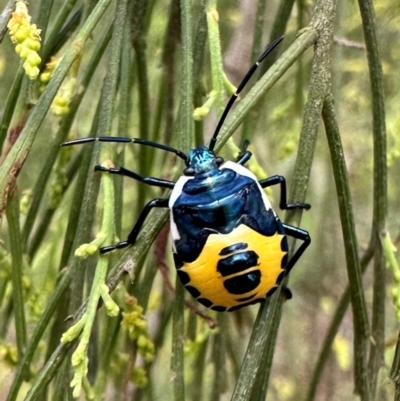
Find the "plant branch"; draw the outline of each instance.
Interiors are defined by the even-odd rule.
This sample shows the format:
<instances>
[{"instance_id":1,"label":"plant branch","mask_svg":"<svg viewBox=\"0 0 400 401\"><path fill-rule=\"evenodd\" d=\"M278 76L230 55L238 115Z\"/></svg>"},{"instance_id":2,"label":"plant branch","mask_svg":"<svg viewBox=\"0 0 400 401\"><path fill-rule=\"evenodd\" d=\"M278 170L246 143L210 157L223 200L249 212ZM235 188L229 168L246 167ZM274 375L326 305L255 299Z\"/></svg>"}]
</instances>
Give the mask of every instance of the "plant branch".
<instances>
[{"instance_id":1,"label":"plant branch","mask_svg":"<svg viewBox=\"0 0 400 401\"><path fill-rule=\"evenodd\" d=\"M373 218L373 224L371 238L375 246L373 290L373 299L371 333L373 338L370 349L369 365L371 393L375 393L378 372L382 365L384 357L385 297L385 276L386 272L384 254L380 240L381 232L386 231L387 207L387 140L385 118L385 113L382 66L381 64L375 26L375 14L372 0L358 0L362 20L369 70L371 91L374 161Z\"/></svg>"},{"instance_id":2,"label":"plant branch","mask_svg":"<svg viewBox=\"0 0 400 401\"><path fill-rule=\"evenodd\" d=\"M69 46L53 77L35 106L18 138L5 160L0 173L0 215L4 211L10 195L15 184L15 181L23 165L38 131L55 96L70 68L72 64L81 52L86 41L106 11L111 0L100 0L76 37Z\"/></svg>"},{"instance_id":3,"label":"plant branch","mask_svg":"<svg viewBox=\"0 0 400 401\"><path fill-rule=\"evenodd\" d=\"M360 394L362 400L371 400L371 396L368 379L367 360L367 348L369 344L369 328L367 311L362 282L362 275L360 263L358 255L358 246L352 209L350 190L342 145L338 126L336 120L333 97L330 92L325 99L323 109L323 118L330 150L338 200L344 244L349 283L353 310L354 328L355 385Z\"/></svg>"}]
</instances>

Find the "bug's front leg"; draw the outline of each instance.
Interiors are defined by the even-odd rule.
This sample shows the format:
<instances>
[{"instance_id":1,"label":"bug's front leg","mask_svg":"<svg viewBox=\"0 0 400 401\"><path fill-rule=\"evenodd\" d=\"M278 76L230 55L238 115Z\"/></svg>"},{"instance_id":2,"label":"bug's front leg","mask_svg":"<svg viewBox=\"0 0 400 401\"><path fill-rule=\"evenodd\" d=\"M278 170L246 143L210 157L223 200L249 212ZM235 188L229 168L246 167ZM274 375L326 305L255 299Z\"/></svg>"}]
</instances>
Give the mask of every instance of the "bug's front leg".
<instances>
[{"instance_id":1,"label":"bug's front leg","mask_svg":"<svg viewBox=\"0 0 400 401\"><path fill-rule=\"evenodd\" d=\"M265 188L271 186L280 184L280 189L281 193L280 200L280 204L279 206L281 210L289 210L298 208L303 209L309 210L311 207L311 205L307 203L295 203L287 204L287 198L286 181L284 177L279 175L273 176L260 181L259 182L262 188Z\"/></svg>"},{"instance_id":2,"label":"bug's front leg","mask_svg":"<svg viewBox=\"0 0 400 401\"><path fill-rule=\"evenodd\" d=\"M164 208L168 207L169 198L156 198L147 203L140 215L136 223L131 232L128 236L127 240L120 242L114 245L107 246L100 248L100 253L106 253L118 249L124 248L135 243L138 235L143 225L146 218L152 209L156 207Z\"/></svg>"},{"instance_id":3,"label":"bug's front leg","mask_svg":"<svg viewBox=\"0 0 400 401\"><path fill-rule=\"evenodd\" d=\"M242 148L237 158L236 163L243 165L251 158L252 154L251 152L247 150L250 143L249 140L245 139L243 143Z\"/></svg>"}]
</instances>

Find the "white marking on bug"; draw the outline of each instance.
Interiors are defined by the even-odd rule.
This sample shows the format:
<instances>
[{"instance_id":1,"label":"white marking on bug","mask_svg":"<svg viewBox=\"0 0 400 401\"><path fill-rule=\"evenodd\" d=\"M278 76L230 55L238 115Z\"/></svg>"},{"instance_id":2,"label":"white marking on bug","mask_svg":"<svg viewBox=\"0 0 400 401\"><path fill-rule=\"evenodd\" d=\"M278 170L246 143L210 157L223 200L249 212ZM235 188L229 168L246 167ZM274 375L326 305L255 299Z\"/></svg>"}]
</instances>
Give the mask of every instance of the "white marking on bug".
<instances>
[{"instance_id":1,"label":"white marking on bug","mask_svg":"<svg viewBox=\"0 0 400 401\"><path fill-rule=\"evenodd\" d=\"M178 231L176 223L174 222L172 210L174 204L181 194L183 190L183 187L187 181L194 178L195 177L181 176L176 183L173 190L172 191L169 201L168 206L170 210L170 230L171 236L173 241L172 242L174 251L175 251L174 242L180 239L179 231Z\"/></svg>"},{"instance_id":2,"label":"white marking on bug","mask_svg":"<svg viewBox=\"0 0 400 401\"><path fill-rule=\"evenodd\" d=\"M176 201L181 194L183 190L183 186L185 185L187 181L194 178L194 177L185 176L181 176L176 183L170 197L168 205L171 210L173 206Z\"/></svg>"},{"instance_id":3,"label":"white marking on bug","mask_svg":"<svg viewBox=\"0 0 400 401\"><path fill-rule=\"evenodd\" d=\"M174 221L172 211L171 209L170 216L170 232L172 239L173 248L175 251L174 241L176 241L180 239L179 231L178 231L176 223Z\"/></svg>"}]
</instances>

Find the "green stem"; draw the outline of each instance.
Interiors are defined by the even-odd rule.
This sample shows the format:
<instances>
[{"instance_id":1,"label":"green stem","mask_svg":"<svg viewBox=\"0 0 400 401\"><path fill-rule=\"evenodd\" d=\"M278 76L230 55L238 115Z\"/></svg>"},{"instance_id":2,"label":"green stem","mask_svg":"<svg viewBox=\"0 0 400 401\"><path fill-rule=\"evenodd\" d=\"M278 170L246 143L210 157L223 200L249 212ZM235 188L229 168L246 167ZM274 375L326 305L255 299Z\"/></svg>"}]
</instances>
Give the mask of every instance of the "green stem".
<instances>
[{"instance_id":1,"label":"green stem","mask_svg":"<svg viewBox=\"0 0 400 401\"><path fill-rule=\"evenodd\" d=\"M267 348L268 351L262 359L260 364L260 368L257 374L256 380L251 397L251 400L265 400L267 396L272 367L272 363L278 335L279 327L278 325L273 325L268 341ZM276 315L271 318L274 320L280 320L282 312L282 308L281 307L275 310Z\"/></svg>"},{"instance_id":2,"label":"green stem","mask_svg":"<svg viewBox=\"0 0 400 401\"><path fill-rule=\"evenodd\" d=\"M339 302L328 329L312 375L311 376L310 386L305 399L307 401L314 401L318 384L320 381L326 364L332 350L333 343L351 299L350 285L348 286L342 296ZM373 256L373 247L369 246L360 261L362 273L365 272Z\"/></svg>"},{"instance_id":3,"label":"green stem","mask_svg":"<svg viewBox=\"0 0 400 401\"><path fill-rule=\"evenodd\" d=\"M109 372L109 368L112 362L111 358L113 355L118 342L118 336L120 332L122 318L121 314L118 319L113 319L107 324L105 336L104 335L105 340L102 344L99 365L100 367L96 379L94 387L95 400L103 400L106 389Z\"/></svg>"},{"instance_id":4,"label":"green stem","mask_svg":"<svg viewBox=\"0 0 400 401\"><path fill-rule=\"evenodd\" d=\"M0 125L0 149L4 149L3 148L4 143L7 136L7 132L11 122L16 106L17 101L19 96L22 84L23 79L25 74L24 69L20 66L16 74L10 91L7 98Z\"/></svg>"},{"instance_id":5,"label":"green stem","mask_svg":"<svg viewBox=\"0 0 400 401\"><path fill-rule=\"evenodd\" d=\"M104 133L106 135L110 134L119 75L119 68L121 56L127 6L127 0L123 0L117 4L116 15L113 25L113 32L111 42L111 52L107 67L108 72L103 85L100 104L100 112L98 118L97 132ZM75 372L73 380L70 385L74 387L73 396L79 396L87 373L87 354L90 337L92 330L98 304L102 291L102 285L104 284L108 267L108 256L101 256L97 265L88 303L88 309L84 316L84 327L78 347L72 356L72 362ZM104 201L103 220L101 230L103 237L103 241L109 244L114 236L114 189L112 177L108 175L103 176ZM75 281L76 285L74 297L76 301L79 299L82 289L76 279ZM73 298L69 308L76 310L76 303ZM109 158L106 147L103 152L105 160ZM64 340L70 331L74 330L74 325L63 336ZM100 242L96 238L94 242ZM111 301L108 296L106 300ZM76 324L80 326L80 321Z\"/></svg>"},{"instance_id":6,"label":"green stem","mask_svg":"<svg viewBox=\"0 0 400 401\"><path fill-rule=\"evenodd\" d=\"M225 340L226 334L226 321L227 317L226 314L219 314L217 318L219 330L217 332L214 336L213 348L212 355L213 356L212 360L214 367L214 371L212 383L212 390L211 395L209 399L214 400L219 400L226 389L227 383L227 378L226 373L227 369L226 352Z\"/></svg>"},{"instance_id":7,"label":"green stem","mask_svg":"<svg viewBox=\"0 0 400 401\"><path fill-rule=\"evenodd\" d=\"M257 316L245 355L243 359L240 373L232 396L230 401L246 401L251 400L251 396L260 366L265 356L265 349L266 351L270 339L269 332L269 323L277 308L280 291L280 287L277 288L276 294L261 305Z\"/></svg>"},{"instance_id":8,"label":"green stem","mask_svg":"<svg viewBox=\"0 0 400 401\"><path fill-rule=\"evenodd\" d=\"M371 344L368 367L369 371L369 381L371 388L371 394L375 393L378 373L384 360L385 336L385 275L386 271L384 255L379 238L382 231L386 230L387 208L387 140L386 131L382 65L380 59L375 23L375 14L372 0L358 0L363 26L368 61L371 91L373 134L374 167L373 223L371 240L375 245L373 291L373 299L371 333L374 340Z\"/></svg>"},{"instance_id":9,"label":"green stem","mask_svg":"<svg viewBox=\"0 0 400 401\"><path fill-rule=\"evenodd\" d=\"M390 374L390 376L395 385L395 401L399 401L400 399L400 331L399 333L396 345L395 353L394 357Z\"/></svg>"},{"instance_id":10,"label":"green stem","mask_svg":"<svg viewBox=\"0 0 400 401\"><path fill-rule=\"evenodd\" d=\"M290 194L290 199L296 199L296 202L304 202L314 153L321 115L323 101L327 92L330 80L331 62L331 58L330 51L333 40L333 30L336 13L337 0L330 0L325 2L321 0L316 3L311 23L311 26L318 31L319 37L317 42L316 42L311 74L308 98L305 108L302 128L300 138L299 148L295 165ZM301 211L295 211L287 213L286 222L299 226L301 219Z\"/></svg>"},{"instance_id":11,"label":"green stem","mask_svg":"<svg viewBox=\"0 0 400 401\"><path fill-rule=\"evenodd\" d=\"M27 347L18 364L18 368L13 381L6 401L15 401L17 398L19 390L23 382L25 376L29 370L30 365L35 352L54 312L59 309L59 302L69 285L71 277L68 271L62 273L61 278L47 303L47 306L35 328Z\"/></svg>"},{"instance_id":12,"label":"green stem","mask_svg":"<svg viewBox=\"0 0 400 401\"><path fill-rule=\"evenodd\" d=\"M225 103L223 94L224 84L224 73L223 69L220 39L218 20L218 12L216 6L216 0L207 0L206 12L208 31L208 36L210 52L211 68L212 87L215 92L215 98L218 110L218 114L223 111Z\"/></svg>"},{"instance_id":13,"label":"green stem","mask_svg":"<svg viewBox=\"0 0 400 401\"><path fill-rule=\"evenodd\" d=\"M211 339L209 338L202 342L199 347L195 360L193 364L193 380L191 384L190 391L192 401L202 400L204 389L204 378L206 375L206 369L207 365L206 362L209 340Z\"/></svg>"},{"instance_id":14,"label":"green stem","mask_svg":"<svg viewBox=\"0 0 400 401\"><path fill-rule=\"evenodd\" d=\"M134 41L133 45L135 50L136 58L137 83L139 95L139 123L140 137L144 139L150 139L150 121L149 117L150 113L149 98L148 68L146 54L146 43L144 37L140 36ZM139 173L144 176L149 176L152 166L148 162L151 153L154 153L154 149L147 147L142 147L138 152L138 161ZM136 209L138 212L143 209L146 199L146 191L138 190L138 197L136 205ZM135 184L139 187L143 184L137 183Z\"/></svg>"},{"instance_id":15,"label":"green stem","mask_svg":"<svg viewBox=\"0 0 400 401\"><path fill-rule=\"evenodd\" d=\"M165 112L165 125L163 134L162 143L171 144L171 137L174 130L175 104L177 103L176 86L176 78L178 69L176 59L176 54L179 47L181 31L180 28L180 0L172 0L170 5L168 26L167 28L162 58L164 69L163 80L165 80L165 98L164 102Z\"/></svg>"},{"instance_id":16,"label":"green stem","mask_svg":"<svg viewBox=\"0 0 400 401\"><path fill-rule=\"evenodd\" d=\"M34 194L23 229L23 242L26 243L36 219L39 208L42 203L46 185L48 181L60 148L60 144L66 139L75 118L77 112L86 93L91 80L109 42L111 35L111 25L96 48L81 80L77 85L79 89L79 93L74 96L70 105L70 111L66 117L62 120L59 130L54 138L48 146L49 148L47 151L48 156L34 187L35 189Z\"/></svg>"},{"instance_id":17,"label":"green stem","mask_svg":"<svg viewBox=\"0 0 400 401\"><path fill-rule=\"evenodd\" d=\"M75 342L71 342L66 344L60 344L57 348L53 353L50 358L42 369L36 377L24 400L25 401L35 401L47 384L48 384L55 374L57 370L63 362L66 356L72 347Z\"/></svg>"},{"instance_id":18,"label":"green stem","mask_svg":"<svg viewBox=\"0 0 400 401\"><path fill-rule=\"evenodd\" d=\"M34 141L37 132L45 117L50 105L69 70L72 64L81 52L84 44L91 34L110 4L111 0L100 0L97 4L93 12L89 17L76 37L72 42L66 51L63 58L55 72L53 77L34 108L17 140L5 160L0 173L0 214L4 211L9 197L19 172L22 167Z\"/></svg>"},{"instance_id":19,"label":"green stem","mask_svg":"<svg viewBox=\"0 0 400 401\"><path fill-rule=\"evenodd\" d=\"M109 296L108 290L104 285L108 267L108 256L101 256L97 265L95 272L95 276L93 281L89 298L87 310L84 316L64 334L61 340L63 342L71 341L75 339L83 328L79 344L72 357L72 363L75 368L75 373L73 381L74 388L74 396L79 396L81 389L82 383L86 375L87 358L88 346L100 297L102 297L105 305L110 314L114 316L118 313L118 309ZM104 209L102 227L101 231L107 233L104 238L105 243L110 243L113 236L113 231L109 228L113 226L114 214L113 203L114 205L114 192L112 176L106 175L103 177L104 205Z\"/></svg>"},{"instance_id":20,"label":"green stem","mask_svg":"<svg viewBox=\"0 0 400 401\"><path fill-rule=\"evenodd\" d=\"M24 308L24 301L22 280L23 276L23 271L21 237L19 222L20 221L19 206L19 198L15 192L12 196L7 209L7 218L9 229L10 245L12 260L11 278L12 282L12 297L15 314L15 319L16 339L19 358L22 358L25 350L27 333L26 332L26 322Z\"/></svg>"},{"instance_id":21,"label":"green stem","mask_svg":"<svg viewBox=\"0 0 400 401\"><path fill-rule=\"evenodd\" d=\"M41 30L41 40L43 44L45 41L49 21L54 0L42 0L40 4L40 7L37 20L35 21L37 25Z\"/></svg>"},{"instance_id":22,"label":"green stem","mask_svg":"<svg viewBox=\"0 0 400 401\"><path fill-rule=\"evenodd\" d=\"M75 387L73 393L75 397L79 397L83 380L86 375L87 357L88 347L95 317L101 293L101 286L104 284L107 272L108 264L108 256L101 256L97 265L95 275L90 294L87 309L84 316L77 324L81 330L81 322L83 318L84 326L77 349L72 356L72 364L75 369L75 373L73 381L70 385ZM66 339L71 330L75 330L75 326L72 326L64 335L61 342L72 341L72 339ZM109 177L105 177L104 182L108 179L112 179ZM110 185L112 188L113 184L111 181Z\"/></svg>"},{"instance_id":23,"label":"green stem","mask_svg":"<svg viewBox=\"0 0 400 401\"><path fill-rule=\"evenodd\" d=\"M176 136L179 144L179 149L185 152L189 150L193 143L194 135L194 128L192 116L193 108L193 35L192 31L193 27L192 14L192 0L181 0L181 24L182 46L182 68L181 91L181 101L178 119L178 132Z\"/></svg>"},{"instance_id":24,"label":"green stem","mask_svg":"<svg viewBox=\"0 0 400 401\"><path fill-rule=\"evenodd\" d=\"M333 97L331 93L328 93L325 99L322 112L324 122L331 155L333 171L336 185L337 197L339 205L347 268L352 304L354 320L354 335L355 381L362 400L372 400L370 392L368 380L367 359L367 348L369 344L369 331L368 318L362 282L362 276L358 252L358 247L351 201L350 189L339 130L336 120Z\"/></svg>"},{"instance_id":25,"label":"green stem","mask_svg":"<svg viewBox=\"0 0 400 401\"><path fill-rule=\"evenodd\" d=\"M74 7L78 0L68 0L62 3L62 6L57 15L54 19L54 23L51 29L50 33L47 37L43 47L42 56L42 60L47 61L52 53L55 44L58 40L58 37L62 27L67 19L71 11Z\"/></svg>"},{"instance_id":26,"label":"green stem","mask_svg":"<svg viewBox=\"0 0 400 401\"><path fill-rule=\"evenodd\" d=\"M110 135L114 109L115 108L116 94L119 72L119 64L122 46L123 28L123 24L121 20L117 21L117 16L113 24L113 33L110 45L111 51L107 66L107 74L104 80L99 104L98 115L93 122L92 132L103 135ZM91 171L87 176L85 188L84 201L79 216L80 227L83 233L78 242L74 242L74 246L77 247L85 243L89 243L94 212L94 205L98 194L99 186L99 174L95 174ZM73 280L71 286L70 313L74 313L81 303L82 299L83 288L85 269L85 262L81 260L74 260L74 270ZM91 157L93 164L97 162L99 156L97 147L92 147L93 151ZM125 1L118 2L117 15L120 9ZM98 3L90 16L88 21L96 11L100 3ZM87 217L87 222L84 221ZM86 231L85 226L88 228Z\"/></svg>"},{"instance_id":27,"label":"green stem","mask_svg":"<svg viewBox=\"0 0 400 401\"><path fill-rule=\"evenodd\" d=\"M177 275L176 277L176 285L175 298L172 317L172 337L173 339L172 348L171 369L174 375L174 401L181 401L185 400L184 367L184 356L183 352L184 340L184 303L185 291Z\"/></svg>"},{"instance_id":28,"label":"green stem","mask_svg":"<svg viewBox=\"0 0 400 401\"><path fill-rule=\"evenodd\" d=\"M129 24L125 23L125 32L122 47L120 72L118 118L118 132L125 134L129 132L131 103L132 75L133 71L132 66L132 57L133 59L132 49L130 45L129 30ZM123 202L123 193L124 183L122 177L114 182L115 187L115 229L117 237L121 238L122 224ZM115 162L118 165L123 165L125 157L125 146L123 150L116 155Z\"/></svg>"},{"instance_id":29,"label":"green stem","mask_svg":"<svg viewBox=\"0 0 400 401\"><path fill-rule=\"evenodd\" d=\"M82 301L86 263L84 260L74 257L74 249L78 248L81 244L88 243L92 237L92 226L95 215L95 206L97 197L98 197L100 177L92 172L90 168L93 160L98 158L98 152L89 146L84 151L81 168L74 194L74 204L70 212L67 229L66 237L62 253L61 268L67 265L72 269L72 279L70 288L69 313L73 313L78 308ZM97 119L93 124L92 132L96 130L97 126Z\"/></svg>"},{"instance_id":30,"label":"green stem","mask_svg":"<svg viewBox=\"0 0 400 401\"><path fill-rule=\"evenodd\" d=\"M205 2L203 2L197 14L198 18L194 39L193 62L193 78L195 87L194 90L194 105L197 106L202 105L203 91L202 73L204 64L204 56L205 46L207 39L208 32L207 25L207 14L205 8ZM194 129L195 131L195 147L200 146L204 144L203 121L195 121Z\"/></svg>"},{"instance_id":31,"label":"green stem","mask_svg":"<svg viewBox=\"0 0 400 401\"><path fill-rule=\"evenodd\" d=\"M258 58L262 51L263 45L262 41L263 37L263 29L265 22L265 10L268 3L264 0L258 0L257 7L256 17L254 29L252 50L251 57L252 63ZM243 128L241 134L241 142L247 139L248 140L252 138L252 135L255 131L262 107L262 102L260 102L251 112L244 120L243 124ZM268 69L263 69L264 63L270 59L268 58L262 63L260 68L265 71ZM269 57L279 54L275 50ZM286 0L285 2L281 2L281 4L285 4L288 2ZM257 75L262 75L260 70ZM274 61L275 61L277 57L274 57ZM272 65L273 61L269 64ZM278 37L276 36L274 39Z\"/></svg>"},{"instance_id":32,"label":"green stem","mask_svg":"<svg viewBox=\"0 0 400 401\"><path fill-rule=\"evenodd\" d=\"M177 138L179 148L187 153L193 142L193 121L192 117L193 107L193 56L192 15L192 0L181 0L181 24L182 46L182 77L181 92L182 96L179 110L177 123L179 128ZM184 371L184 357L183 353L184 337L184 290L177 277L176 282L176 297L173 312L173 342L172 346L173 352L173 356L171 362L171 368L174 373L174 397L176 401L185 400Z\"/></svg>"},{"instance_id":33,"label":"green stem","mask_svg":"<svg viewBox=\"0 0 400 401\"><path fill-rule=\"evenodd\" d=\"M298 62L295 81L295 107L296 113L299 117L301 115L304 108L304 102L303 89L305 77L305 70L304 66L305 62L301 57ZM297 14L298 12L297 21L297 29L302 29L304 25L304 17L306 12L305 9L306 8L305 4L305 0L297 0Z\"/></svg>"},{"instance_id":34,"label":"green stem","mask_svg":"<svg viewBox=\"0 0 400 401\"><path fill-rule=\"evenodd\" d=\"M290 18L293 8L295 0L287 0L279 3L279 7L276 14L269 38L271 42L277 38L285 34L286 28ZM263 63L261 67L263 72L267 71L272 65L278 57L279 53L274 51ZM300 30L304 27L299 27Z\"/></svg>"},{"instance_id":35,"label":"green stem","mask_svg":"<svg viewBox=\"0 0 400 401\"><path fill-rule=\"evenodd\" d=\"M0 43L1 43L7 31L7 25L11 17L11 15L15 8L15 4L17 0L9 0L7 4L3 10L0 15Z\"/></svg>"}]
</instances>

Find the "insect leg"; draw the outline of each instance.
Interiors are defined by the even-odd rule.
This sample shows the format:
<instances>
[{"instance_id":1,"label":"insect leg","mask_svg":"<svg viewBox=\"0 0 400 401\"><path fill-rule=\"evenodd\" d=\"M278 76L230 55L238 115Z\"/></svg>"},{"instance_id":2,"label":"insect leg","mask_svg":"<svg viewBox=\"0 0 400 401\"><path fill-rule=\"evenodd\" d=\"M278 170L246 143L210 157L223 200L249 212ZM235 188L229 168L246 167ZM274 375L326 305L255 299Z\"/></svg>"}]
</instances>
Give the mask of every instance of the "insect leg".
<instances>
[{"instance_id":1,"label":"insect leg","mask_svg":"<svg viewBox=\"0 0 400 401\"><path fill-rule=\"evenodd\" d=\"M114 245L107 246L100 248L100 253L106 253L116 249L124 248L135 243L138 235L141 229L146 218L152 209L156 207L166 208L168 206L169 198L156 198L147 203L140 215L136 223L131 232L128 236L128 239L120 242Z\"/></svg>"},{"instance_id":2,"label":"insect leg","mask_svg":"<svg viewBox=\"0 0 400 401\"><path fill-rule=\"evenodd\" d=\"M114 174L129 177L146 184L159 187L173 189L175 185L173 181L161 179L153 177L145 177L123 167L115 168L107 168L97 164L94 168L96 172L97 171L107 172L111 174Z\"/></svg>"},{"instance_id":3,"label":"insect leg","mask_svg":"<svg viewBox=\"0 0 400 401\"><path fill-rule=\"evenodd\" d=\"M295 252L291 258L288 262L285 268L286 274L287 275L299 259L311 242L311 239L308 232L302 229L294 227L289 225L283 224L286 235L294 237L296 239L302 240L304 242L300 246Z\"/></svg>"},{"instance_id":4,"label":"insect leg","mask_svg":"<svg viewBox=\"0 0 400 401\"><path fill-rule=\"evenodd\" d=\"M243 165L251 158L252 154L251 152L247 150L248 146L249 146L250 142L246 139L243 144L241 152L240 152L236 161L237 164Z\"/></svg>"},{"instance_id":5,"label":"insect leg","mask_svg":"<svg viewBox=\"0 0 400 401\"><path fill-rule=\"evenodd\" d=\"M264 188L275 185L280 184L281 195L280 198L280 209L285 210L298 208L303 209L309 210L311 207L311 205L306 203L297 203L287 204L287 200L286 181L284 177L279 175L273 176L260 181L259 182L262 188Z\"/></svg>"}]
</instances>

